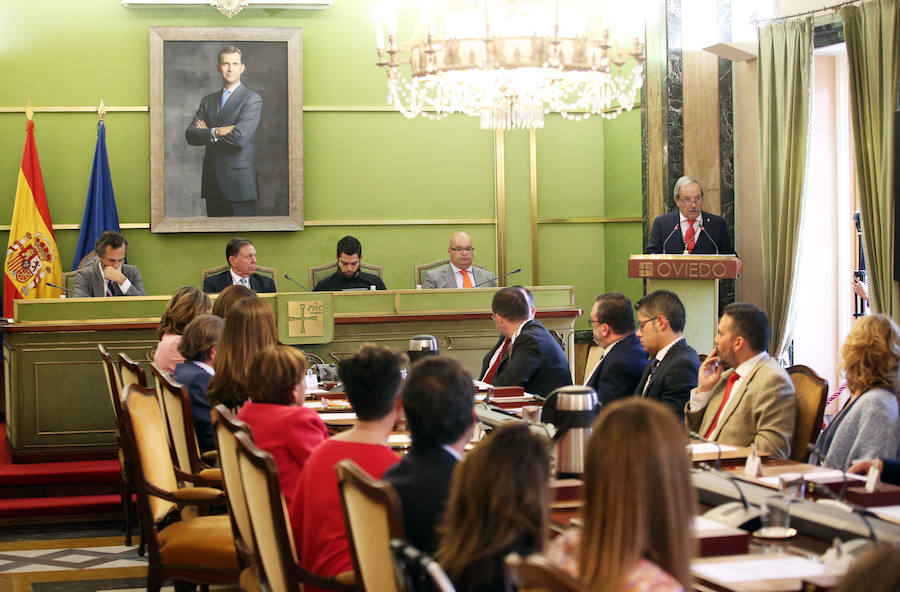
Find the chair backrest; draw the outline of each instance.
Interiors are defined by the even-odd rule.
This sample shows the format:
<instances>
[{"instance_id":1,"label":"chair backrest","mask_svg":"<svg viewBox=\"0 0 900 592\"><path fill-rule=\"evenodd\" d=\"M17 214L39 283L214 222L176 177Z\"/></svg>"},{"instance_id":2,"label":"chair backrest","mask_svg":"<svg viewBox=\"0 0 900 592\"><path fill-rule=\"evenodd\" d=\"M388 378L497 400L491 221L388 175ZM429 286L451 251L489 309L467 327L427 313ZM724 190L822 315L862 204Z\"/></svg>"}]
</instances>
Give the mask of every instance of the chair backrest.
<instances>
[{"instance_id":1,"label":"chair backrest","mask_svg":"<svg viewBox=\"0 0 900 592\"><path fill-rule=\"evenodd\" d=\"M308 271L308 288L313 289L318 282L334 274L337 268L337 260L324 264L310 267ZM383 266L362 262L360 262L360 271L378 276L383 279Z\"/></svg>"},{"instance_id":2,"label":"chair backrest","mask_svg":"<svg viewBox=\"0 0 900 592\"><path fill-rule=\"evenodd\" d=\"M401 587L404 591L428 590L434 592L455 592L455 587L443 569L433 558L417 549L408 543L397 539L391 539L391 547L397 568L403 580Z\"/></svg>"},{"instance_id":3,"label":"chair backrest","mask_svg":"<svg viewBox=\"0 0 900 592\"><path fill-rule=\"evenodd\" d=\"M67 296L74 293L75 283L75 279L77 275L78 269L62 273L62 279L61 284L67 291Z\"/></svg>"},{"instance_id":4,"label":"chair backrest","mask_svg":"<svg viewBox=\"0 0 900 592\"><path fill-rule=\"evenodd\" d=\"M796 390L797 414L790 459L797 461L805 461L809 455L807 444L815 442L821 428L828 391L828 382L807 366L801 365L794 365L787 369Z\"/></svg>"},{"instance_id":5,"label":"chair backrest","mask_svg":"<svg viewBox=\"0 0 900 592\"><path fill-rule=\"evenodd\" d=\"M198 473L203 468L194 428L189 396L185 387L173 379L169 374L152 362L151 368L159 386L158 392L163 408L169 439L176 464L180 470L186 473ZM185 486L190 486L190 482L186 482Z\"/></svg>"},{"instance_id":6,"label":"chair backrest","mask_svg":"<svg viewBox=\"0 0 900 592\"><path fill-rule=\"evenodd\" d=\"M297 561L297 555L288 520L277 471L274 460L270 454L258 448L247 433L237 430L233 435L236 443L240 475L258 557L261 565L260 578L272 592L296 592L298 585L293 568Z\"/></svg>"},{"instance_id":7,"label":"chair backrest","mask_svg":"<svg viewBox=\"0 0 900 592\"><path fill-rule=\"evenodd\" d=\"M154 390L132 383L125 387L123 405L123 418L130 447L133 453L132 458L136 459L137 478L139 489L146 491L148 486L172 493L178 487L166 437L166 428L164 419ZM158 522L176 508L175 503L147 493L147 507L154 523Z\"/></svg>"},{"instance_id":8,"label":"chair backrest","mask_svg":"<svg viewBox=\"0 0 900 592\"><path fill-rule=\"evenodd\" d=\"M98 349L105 368L105 376L111 403L114 412L117 425L121 425L122 405L122 386L121 379L110 354L103 344L98 344Z\"/></svg>"},{"instance_id":9,"label":"chair backrest","mask_svg":"<svg viewBox=\"0 0 900 592\"><path fill-rule=\"evenodd\" d=\"M402 515L398 496L392 486L387 482L375 480L352 461L346 459L339 462L335 468L337 475L344 517L357 581L364 590L371 592L399 592L399 586L394 569L390 543L391 539L405 539Z\"/></svg>"},{"instance_id":10,"label":"chair backrest","mask_svg":"<svg viewBox=\"0 0 900 592\"><path fill-rule=\"evenodd\" d=\"M121 383L123 388L130 384L137 384L146 388L147 384L146 377L142 366L123 352L119 352L118 354L121 377Z\"/></svg>"},{"instance_id":11,"label":"chair backrest","mask_svg":"<svg viewBox=\"0 0 900 592\"><path fill-rule=\"evenodd\" d=\"M205 269L201 270L200 286L202 286L208 276L215 275L227 270L229 267L226 263L213 268ZM272 267L257 265L256 272L274 281L277 289L278 278L276 269Z\"/></svg>"},{"instance_id":12,"label":"chair backrest","mask_svg":"<svg viewBox=\"0 0 900 592\"><path fill-rule=\"evenodd\" d=\"M414 266L414 275L415 285L421 285L425 274L436 268L450 263L450 258L444 258L419 265ZM485 270L488 268L481 264L473 263L472 266Z\"/></svg>"},{"instance_id":13,"label":"chair backrest","mask_svg":"<svg viewBox=\"0 0 900 592\"><path fill-rule=\"evenodd\" d=\"M224 405L218 405L210 412L217 442L218 456L222 472L232 525L236 548L243 567L256 565L259 560L256 551L248 508L242 485L238 457L237 433L243 433L252 439L250 428L246 423L236 419Z\"/></svg>"},{"instance_id":14,"label":"chair backrest","mask_svg":"<svg viewBox=\"0 0 900 592\"><path fill-rule=\"evenodd\" d=\"M505 562L510 572L512 581L516 584L518 592L589 592L589 588L552 563L544 556L537 554L530 555L524 559L516 553L511 553L505 558Z\"/></svg>"}]
</instances>

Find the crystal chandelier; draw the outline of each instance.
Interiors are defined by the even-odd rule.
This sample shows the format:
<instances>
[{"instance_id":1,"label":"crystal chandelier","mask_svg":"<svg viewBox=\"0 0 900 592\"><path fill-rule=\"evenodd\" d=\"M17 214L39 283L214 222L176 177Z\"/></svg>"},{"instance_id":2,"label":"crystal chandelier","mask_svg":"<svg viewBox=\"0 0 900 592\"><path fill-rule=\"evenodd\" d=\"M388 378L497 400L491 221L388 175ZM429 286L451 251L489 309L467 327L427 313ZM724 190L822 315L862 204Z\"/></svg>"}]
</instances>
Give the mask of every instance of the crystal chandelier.
<instances>
[{"instance_id":1,"label":"crystal chandelier","mask_svg":"<svg viewBox=\"0 0 900 592\"><path fill-rule=\"evenodd\" d=\"M482 129L526 129L543 127L545 113L557 112L571 120L583 120L595 114L610 119L633 108L642 84L644 50L641 19L624 47L615 37L624 25L620 19L613 19L602 0L424 0L420 20L408 42L401 44L398 39L396 3L377 4L372 12L376 32L377 64L387 71L388 102L410 119L419 115L436 120L456 112L480 118ZM628 8L618 8L628 17L641 12L634 1ZM621 0L610 0L610 6L626 4ZM408 78L400 69L409 66Z\"/></svg>"}]
</instances>

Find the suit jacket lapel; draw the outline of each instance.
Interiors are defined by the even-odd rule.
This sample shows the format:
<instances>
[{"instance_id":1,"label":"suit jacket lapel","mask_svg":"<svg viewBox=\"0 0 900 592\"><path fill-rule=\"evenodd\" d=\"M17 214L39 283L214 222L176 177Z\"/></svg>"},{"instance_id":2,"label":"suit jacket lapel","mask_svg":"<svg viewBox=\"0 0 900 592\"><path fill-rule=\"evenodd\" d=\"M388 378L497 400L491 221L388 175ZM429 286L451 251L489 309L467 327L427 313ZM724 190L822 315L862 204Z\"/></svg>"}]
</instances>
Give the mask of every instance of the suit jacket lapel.
<instances>
[{"instance_id":1,"label":"suit jacket lapel","mask_svg":"<svg viewBox=\"0 0 900 592\"><path fill-rule=\"evenodd\" d=\"M763 364L765 362L758 362L745 376L741 377L741 383L736 391L731 394L727 408L720 417L718 424L720 433L722 428L728 420L740 403L748 388L755 374ZM724 385L722 388L722 395L720 399L724 398ZM722 380L727 378L723 375Z\"/></svg>"},{"instance_id":2,"label":"suit jacket lapel","mask_svg":"<svg viewBox=\"0 0 900 592\"><path fill-rule=\"evenodd\" d=\"M448 287L452 288L456 288L456 283L453 268L448 264L443 272L444 278L444 282Z\"/></svg>"},{"instance_id":3,"label":"suit jacket lapel","mask_svg":"<svg viewBox=\"0 0 900 592\"><path fill-rule=\"evenodd\" d=\"M227 125L227 121L234 119L234 114L243 100L244 95L246 91L244 84L242 83L232 92L224 106L218 114L218 120L220 125ZM220 105L222 93L220 91L218 100L219 100Z\"/></svg>"},{"instance_id":4,"label":"suit jacket lapel","mask_svg":"<svg viewBox=\"0 0 900 592\"><path fill-rule=\"evenodd\" d=\"M92 264L91 269L91 279L93 286L93 295L98 296L106 296L105 283L99 264Z\"/></svg>"}]
</instances>

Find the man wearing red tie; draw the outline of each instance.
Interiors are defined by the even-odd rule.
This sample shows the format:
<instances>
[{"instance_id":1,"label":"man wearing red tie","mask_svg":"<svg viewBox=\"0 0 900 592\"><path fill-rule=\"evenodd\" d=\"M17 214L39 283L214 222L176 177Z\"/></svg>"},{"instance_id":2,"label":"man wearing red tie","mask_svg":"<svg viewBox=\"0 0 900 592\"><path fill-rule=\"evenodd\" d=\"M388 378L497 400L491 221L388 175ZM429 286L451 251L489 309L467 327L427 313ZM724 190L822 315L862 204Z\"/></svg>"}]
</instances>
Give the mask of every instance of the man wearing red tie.
<instances>
[{"instance_id":1,"label":"man wearing red tie","mask_svg":"<svg viewBox=\"0 0 900 592\"><path fill-rule=\"evenodd\" d=\"M684 175L675 184L673 194L678 210L658 216L654 221L645 252L651 254L736 254L725 220L721 217L702 210L704 191L699 179Z\"/></svg>"},{"instance_id":2,"label":"man wearing red tie","mask_svg":"<svg viewBox=\"0 0 900 592\"><path fill-rule=\"evenodd\" d=\"M770 337L768 318L762 310L750 303L734 303L726 307L719 323L714 349L700 367L698 374L698 384L685 408L685 421L689 428L707 439L739 446L756 445L757 450L785 458L789 457L797 412L795 390L789 375L766 351Z\"/></svg>"},{"instance_id":3,"label":"man wearing red tie","mask_svg":"<svg viewBox=\"0 0 900 592\"><path fill-rule=\"evenodd\" d=\"M422 288L427 289L443 288L447 289L479 287L496 287L497 284L494 273L472 265L474 257L474 248L471 237L467 233L460 231L453 234L450 238L448 250L450 263L428 272L422 280Z\"/></svg>"}]
</instances>

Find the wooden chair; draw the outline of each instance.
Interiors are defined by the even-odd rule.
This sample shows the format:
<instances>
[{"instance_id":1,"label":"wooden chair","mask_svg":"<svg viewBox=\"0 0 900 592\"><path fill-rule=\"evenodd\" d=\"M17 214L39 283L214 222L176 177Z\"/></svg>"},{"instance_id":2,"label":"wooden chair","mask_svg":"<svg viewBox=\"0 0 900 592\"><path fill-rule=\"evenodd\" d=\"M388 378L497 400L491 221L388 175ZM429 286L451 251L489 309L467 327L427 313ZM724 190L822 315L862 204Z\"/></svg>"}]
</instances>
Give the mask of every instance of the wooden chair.
<instances>
[{"instance_id":1,"label":"wooden chair","mask_svg":"<svg viewBox=\"0 0 900 592\"><path fill-rule=\"evenodd\" d=\"M408 543L394 538L391 542L391 547L400 576L403 580L402 589L406 591L425 590L431 590L435 592L455 592L455 587L440 565L429 555L420 551Z\"/></svg>"},{"instance_id":2,"label":"wooden chair","mask_svg":"<svg viewBox=\"0 0 900 592\"><path fill-rule=\"evenodd\" d=\"M518 553L511 553L504 558L506 565L519 592L589 592L589 588L552 563L544 556L537 554L530 555L523 559Z\"/></svg>"},{"instance_id":3,"label":"wooden chair","mask_svg":"<svg viewBox=\"0 0 900 592\"><path fill-rule=\"evenodd\" d=\"M167 579L184 580L200 584L237 583L240 573L230 520L227 515L202 516L184 519L179 516L179 510L188 505L224 503L224 493L197 476L181 472L172 463L165 434L165 422L154 390L134 384L126 385L123 406L123 422L128 446L135 461L138 497L138 512L146 539L148 562L147 591L158 592ZM177 485L179 480L192 482L193 487L182 488Z\"/></svg>"},{"instance_id":4,"label":"wooden chair","mask_svg":"<svg viewBox=\"0 0 900 592\"><path fill-rule=\"evenodd\" d=\"M166 372L160 369L155 363L151 363L151 369L159 385L158 394L161 401L171 446L172 457L177 467L183 472L197 475L210 482L223 483L221 470L212 468L201 458L194 427L189 395L185 387L177 382Z\"/></svg>"},{"instance_id":5,"label":"wooden chair","mask_svg":"<svg viewBox=\"0 0 900 592\"><path fill-rule=\"evenodd\" d=\"M450 263L450 258L444 258L442 259L414 266L414 275L415 285L422 285L422 281L424 277L429 271ZM473 263L472 266L485 270L487 270L486 266L477 263Z\"/></svg>"},{"instance_id":6,"label":"wooden chair","mask_svg":"<svg viewBox=\"0 0 900 592\"><path fill-rule=\"evenodd\" d=\"M121 377L121 385L123 389L130 384L137 384L143 387L148 386L145 373L140 363L135 361L123 352L119 352L118 354Z\"/></svg>"},{"instance_id":7,"label":"wooden chair","mask_svg":"<svg viewBox=\"0 0 900 592\"><path fill-rule=\"evenodd\" d=\"M250 428L246 423L236 419L224 405L218 405L212 409L211 414L228 505L235 545L241 569L240 583L242 590L255 590L260 589L259 559L254 541L249 511L242 486L238 457L237 433L243 433L252 439Z\"/></svg>"},{"instance_id":8,"label":"wooden chair","mask_svg":"<svg viewBox=\"0 0 900 592\"><path fill-rule=\"evenodd\" d=\"M96 262L97 258L96 254L92 251L84 256L80 262L77 268L67 272L63 272L62 275L61 286L67 289L67 295L71 297L74 291L75 285L75 279L79 270L87 266L88 265Z\"/></svg>"},{"instance_id":9,"label":"wooden chair","mask_svg":"<svg viewBox=\"0 0 900 592\"><path fill-rule=\"evenodd\" d=\"M307 286L310 290L314 289L316 284L323 279L334 274L337 268L336 260L325 264L309 267L308 272L308 282ZM371 274L383 279L383 266L361 262L360 265L360 271Z\"/></svg>"},{"instance_id":10,"label":"wooden chair","mask_svg":"<svg viewBox=\"0 0 900 592\"><path fill-rule=\"evenodd\" d=\"M362 589L369 592L400 592L400 586L393 568L393 560L390 545L392 539L406 540L399 499L391 484L374 479L348 458L336 464L341 501L357 581Z\"/></svg>"},{"instance_id":11,"label":"wooden chair","mask_svg":"<svg viewBox=\"0 0 900 592\"><path fill-rule=\"evenodd\" d=\"M233 434L237 445L239 467L245 500L249 512L254 542L259 562L257 569L262 589L274 592L295 592L303 585L350 592L359 589L354 585L352 572L331 578L323 578L299 567L296 551L274 460L270 454L258 448L246 432L236 430Z\"/></svg>"},{"instance_id":12,"label":"wooden chair","mask_svg":"<svg viewBox=\"0 0 900 592\"><path fill-rule=\"evenodd\" d=\"M799 462L805 462L809 456L807 444L814 444L821 429L828 392L828 381L822 378L810 368L804 365L795 365L786 369L795 387L797 406L797 415L792 443L790 459Z\"/></svg>"},{"instance_id":13,"label":"wooden chair","mask_svg":"<svg viewBox=\"0 0 900 592\"><path fill-rule=\"evenodd\" d=\"M278 278L276 268L257 265L256 272L263 276L273 280L277 288ZM207 277L220 273L229 269L227 263L216 267L202 270L201 271L200 285L202 286Z\"/></svg>"},{"instance_id":14,"label":"wooden chair","mask_svg":"<svg viewBox=\"0 0 900 592\"><path fill-rule=\"evenodd\" d=\"M119 447L118 454L120 462L120 491L123 514L123 525L125 532L125 545L130 547L132 540L132 529L136 511L133 503L134 485L133 459L129 458L122 434L122 388L121 379L110 354L103 344L98 344L98 349L104 365L106 382L111 404L116 422L116 440ZM143 555L144 551L143 538L139 547L139 555Z\"/></svg>"}]
</instances>

